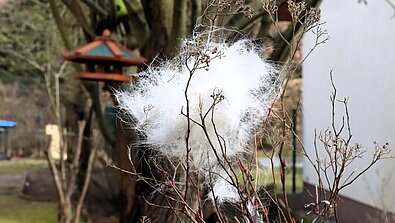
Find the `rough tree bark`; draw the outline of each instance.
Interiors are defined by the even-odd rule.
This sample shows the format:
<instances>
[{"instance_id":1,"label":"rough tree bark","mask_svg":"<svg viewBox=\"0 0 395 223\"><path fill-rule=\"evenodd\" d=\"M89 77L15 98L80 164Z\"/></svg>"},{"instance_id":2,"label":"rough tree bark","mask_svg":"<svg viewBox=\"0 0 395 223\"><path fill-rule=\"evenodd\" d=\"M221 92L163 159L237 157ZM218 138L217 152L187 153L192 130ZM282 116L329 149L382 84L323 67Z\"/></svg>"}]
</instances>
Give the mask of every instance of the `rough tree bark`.
<instances>
[{"instance_id":1,"label":"rough tree bark","mask_svg":"<svg viewBox=\"0 0 395 223\"><path fill-rule=\"evenodd\" d=\"M137 199L138 194L136 188L137 183L131 175L127 173L123 172L119 172L120 192L120 198L122 207L120 215L120 223L138 222L141 214L141 206L138 202ZM133 130L131 130L129 126L124 126L124 122L118 120L117 125L117 134L115 148L116 146L116 165L126 171L133 171L131 162L134 162L136 168L140 167L138 166L139 160L137 156L137 148L131 148L130 158L128 154L129 145L137 142L138 137ZM140 169L136 169L136 171L140 171Z\"/></svg>"}]
</instances>

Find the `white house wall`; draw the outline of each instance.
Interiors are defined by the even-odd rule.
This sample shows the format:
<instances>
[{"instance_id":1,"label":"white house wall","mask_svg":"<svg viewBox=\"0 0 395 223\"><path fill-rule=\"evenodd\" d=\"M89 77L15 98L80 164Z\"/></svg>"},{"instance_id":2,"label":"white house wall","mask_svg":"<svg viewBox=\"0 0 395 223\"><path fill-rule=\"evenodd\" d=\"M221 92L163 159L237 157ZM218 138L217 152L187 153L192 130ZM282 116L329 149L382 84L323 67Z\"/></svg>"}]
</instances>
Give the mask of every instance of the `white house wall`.
<instances>
[{"instance_id":1,"label":"white house wall","mask_svg":"<svg viewBox=\"0 0 395 223\"><path fill-rule=\"evenodd\" d=\"M353 141L359 143L368 148L368 155L373 152L373 141L383 144L387 142L395 149L395 16L395 12L385 0L367 0L368 4L359 3L355 0L325 0L322 4L322 21L327 22L324 26L328 31L330 39L327 43L318 47L311 55L303 65L304 93L304 143L311 155L314 151L313 145L314 135L314 130L324 130L330 126L331 109L329 97L331 93L329 74L333 69L334 78L338 91L338 98L349 97L349 106L353 136ZM378 164L376 168L371 170L351 186L345 189L341 194L357 201L395 213L395 198L393 190L395 186L395 160L386 160ZM315 174L313 170L305 159L304 177L305 183L316 184ZM304 56L309 51L315 40L315 35L311 34L304 37ZM367 156L349 168L359 170L369 164L371 156ZM338 114L342 115L342 106L338 103Z\"/></svg>"}]
</instances>

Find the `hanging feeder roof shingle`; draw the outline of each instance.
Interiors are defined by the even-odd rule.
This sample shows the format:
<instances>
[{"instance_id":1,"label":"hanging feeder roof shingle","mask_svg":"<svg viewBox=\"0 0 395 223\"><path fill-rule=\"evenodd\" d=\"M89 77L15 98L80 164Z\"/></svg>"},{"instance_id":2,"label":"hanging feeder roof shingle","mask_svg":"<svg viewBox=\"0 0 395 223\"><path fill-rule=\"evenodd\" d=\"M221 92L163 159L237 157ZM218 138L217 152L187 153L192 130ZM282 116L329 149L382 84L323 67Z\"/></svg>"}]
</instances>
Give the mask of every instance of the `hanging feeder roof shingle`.
<instances>
[{"instance_id":1,"label":"hanging feeder roof shingle","mask_svg":"<svg viewBox=\"0 0 395 223\"><path fill-rule=\"evenodd\" d=\"M116 42L110 35L111 34L109 30L105 30L102 36L98 36L94 41L83 46L68 52L64 53L64 59L80 63L99 62L110 62L120 64L124 66L142 65L145 64L146 60L145 58L138 55Z\"/></svg>"}]
</instances>

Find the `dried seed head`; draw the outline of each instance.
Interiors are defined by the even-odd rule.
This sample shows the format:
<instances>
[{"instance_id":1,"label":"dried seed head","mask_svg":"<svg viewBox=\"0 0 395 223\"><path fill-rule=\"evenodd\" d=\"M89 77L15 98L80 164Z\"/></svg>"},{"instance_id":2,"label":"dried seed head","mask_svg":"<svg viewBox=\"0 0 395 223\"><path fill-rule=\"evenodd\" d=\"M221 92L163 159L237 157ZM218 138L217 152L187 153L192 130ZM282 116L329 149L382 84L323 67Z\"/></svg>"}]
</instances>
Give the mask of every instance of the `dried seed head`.
<instances>
[{"instance_id":1,"label":"dried seed head","mask_svg":"<svg viewBox=\"0 0 395 223\"><path fill-rule=\"evenodd\" d=\"M227 10L231 8L231 4L228 1L224 0L219 0L217 4L218 10L218 12L221 12Z\"/></svg>"},{"instance_id":2,"label":"dried seed head","mask_svg":"<svg viewBox=\"0 0 395 223\"><path fill-rule=\"evenodd\" d=\"M319 22L321 17L321 10L318 8L312 8L307 12L306 17L306 19L304 25L308 28Z\"/></svg>"},{"instance_id":3,"label":"dried seed head","mask_svg":"<svg viewBox=\"0 0 395 223\"><path fill-rule=\"evenodd\" d=\"M244 8L243 12L244 14L247 19L251 19L253 15L253 10L252 8L247 6L247 7Z\"/></svg>"},{"instance_id":4,"label":"dried seed head","mask_svg":"<svg viewBox=\"0 0 395 223\"><path fill-rule=\"evenodd\" d=\"M243 6L244 4L244 0L236 0L235 3L234 3L237 8L239 8Z\"/></svg>"},{"instance_id":5,"label":"dried seed head","mask_svg":"<svg viewBox=\"0 0 395 223\"><path fill-rule=\"evenodd\" d=\"M306 10L306 3L304 1L300 2L295 2L291 0L289 0L287 1L288 7L288 9L291 15L292 19L294 22L298 20L302 12Z\"/></svg>"},{"instance_id":6,"label":"dried seed head","mask_svg":"<svg viewBox=\"0 0 395 223\"><path fill-rule=\"evenodd\" d=\"M273 15L275 15L277 13L278 9L277 1L275 0L262 0L262 2L264 10Z\"/></svg>"}]
</instances>

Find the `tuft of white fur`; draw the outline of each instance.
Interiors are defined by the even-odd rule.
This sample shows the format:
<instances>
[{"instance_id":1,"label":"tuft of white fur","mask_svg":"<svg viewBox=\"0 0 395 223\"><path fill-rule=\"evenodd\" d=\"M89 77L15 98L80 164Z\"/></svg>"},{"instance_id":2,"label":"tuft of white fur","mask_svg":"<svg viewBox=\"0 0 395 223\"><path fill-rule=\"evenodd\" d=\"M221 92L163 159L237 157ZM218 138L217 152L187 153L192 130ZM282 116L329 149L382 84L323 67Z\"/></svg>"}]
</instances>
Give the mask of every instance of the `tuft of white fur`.
<instances>
[{"instance_id":1,"label":"tuft of white fur","mask_svg":"<svg viewBox=\"0 0 395 223\"><path fill-rule=\"evenodd\" d=\"M236 187L234 186L228 181L228 177L222 177L222 175L227 176L223 173L214 180L213 184L212 191L209 192L208 197L211 201L217 200L218 204L222 205L221 204L227 201L230 202L237 202L241 200Z\"/></svg>"},{"instance_id":2,"label":"tuft of white fur","mask_svg":"<svg viewBox=\"0 0 395 223\"><path fill-rule=\"evenodd\" d=\"M200 170L205 170L223 161L224 156L231 160L248 150L248 144L251 138L252 129L257 126L267 112L271 100L277 86L275 67L262 59L250 40L242 40L232 44L216 43L212 42L199 46L201 51L211 48L217 48L222 55L210 61L208 69L197 69L193 74L188 90L188 98L190 105L190 118L198 123L202 124L200 114L206 112L213 103L212 92L220 92L226 98L215 106L212 122L211 113L203 120L208 134L207 136L201 126L191 121L189 140L191 167ZM149 66L147 70L138 74L139 80L137 84L124 92L118 92L116 95L120 108L136 120L131 126L142 133L143 137L141 144L157 150L162 155L174 159L185 160L187 152L186 143L187 129L186 106L185 91L190 73L185 64L185 56L187 52L180 52L179 58L165 62L158 66ZM189 60L187 64L192 65L195 61ZM219 141L215 129L221 138ZM215 156L214 150L220 157Z\"/></svg>"},{"instance_id":3,"label":"tuft of white fur","mask_svg":"<svg viewBox=\"0 0 395 223\"><path fill-rule=\"evenodd\" d=\"M212 189L209 191L208 195L208 199L212 201L212 202L216 201L218 205L222 205L225 202L237 203L241 201L241 199L236 187L230 183L229 178L224 171L222 171L217 175L213 181L212 185ZM251 215L255 217L255 219L254 223L258 223L263 222L261 215L257 209L252 203L250 199L247 202L247 210ZM244 218L245 222L250 222L248 218Z\"/></svg>"}]
</instances>

